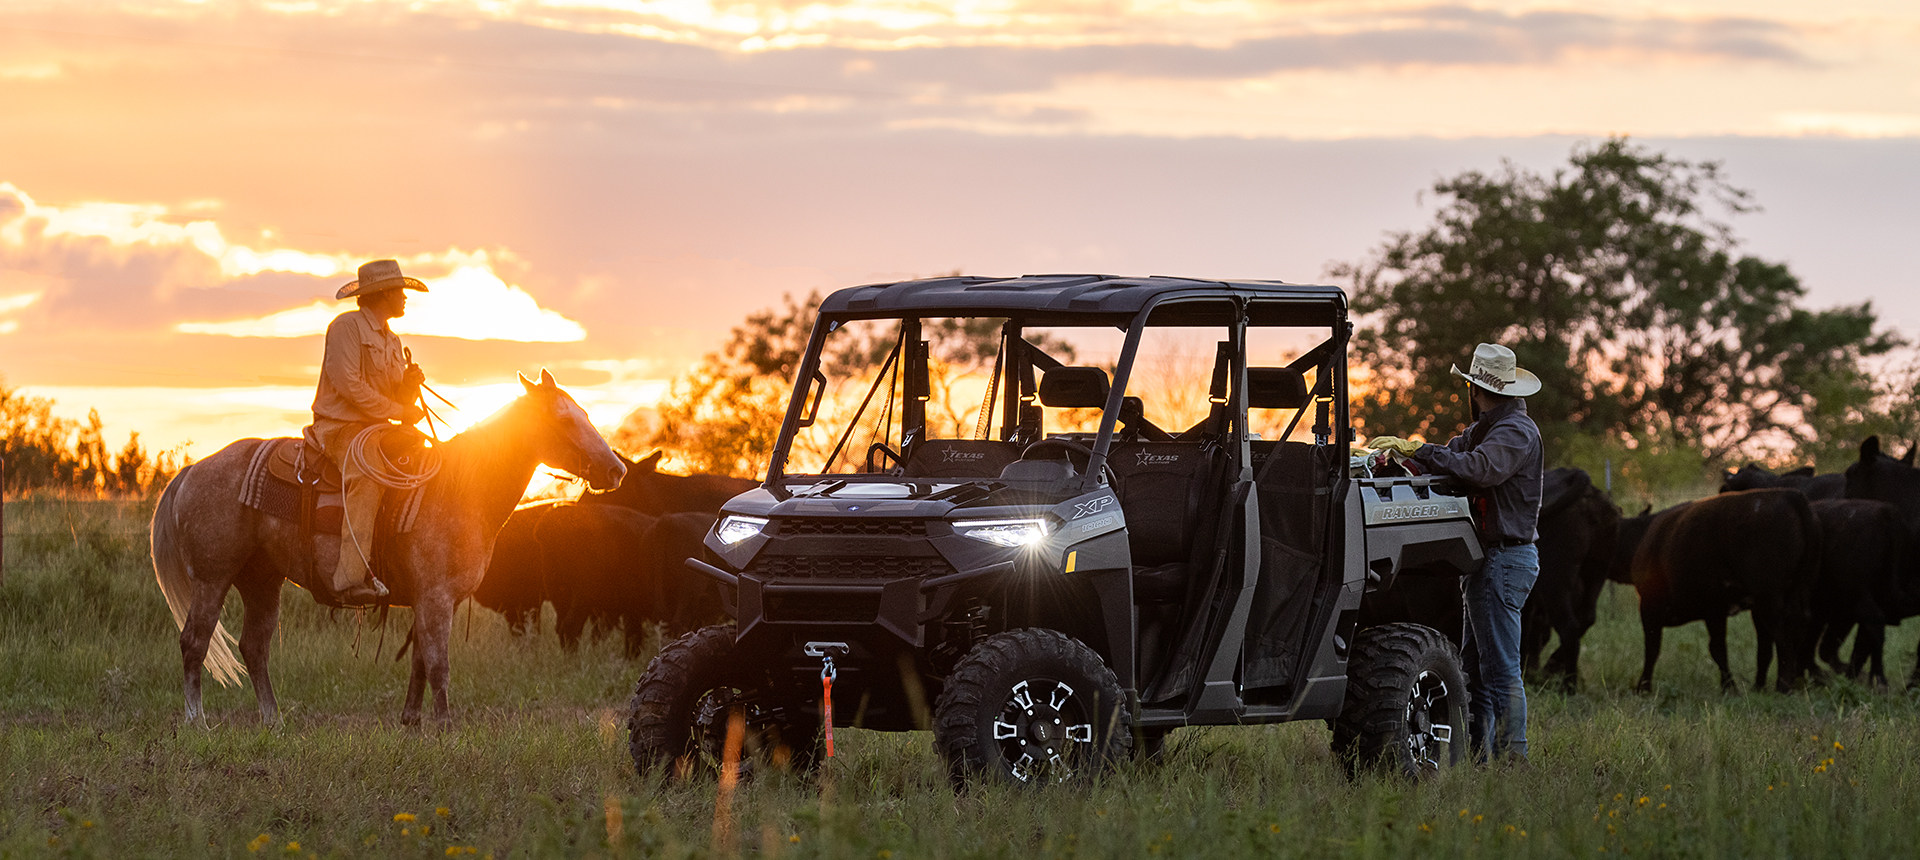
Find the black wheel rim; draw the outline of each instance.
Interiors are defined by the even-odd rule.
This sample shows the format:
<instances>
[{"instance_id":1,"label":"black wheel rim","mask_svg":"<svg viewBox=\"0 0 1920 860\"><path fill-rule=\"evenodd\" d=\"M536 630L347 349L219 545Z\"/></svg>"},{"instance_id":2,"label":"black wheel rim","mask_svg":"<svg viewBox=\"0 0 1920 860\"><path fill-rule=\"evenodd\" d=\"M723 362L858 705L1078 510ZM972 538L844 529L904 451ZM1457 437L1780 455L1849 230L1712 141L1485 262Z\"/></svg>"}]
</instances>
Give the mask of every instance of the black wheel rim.
<instances>
[{"instance_id":1,"label":"black wheel rim","mask_svg":"<svg viewBox=\"0 0 1920 860\"><path fill-rule=\"evenodd\" d=\"M1010 689L1006 700L991 725L993 739L1015 780L1029 784L1045 781L1060 782L1071 778L1093 746L1095 733L1091 711L1069 683L1049 678L1035 678L1018 682Z\"/></svg>"},{"instance_id":2,"label":"black wheel rim","mask_svg":"<svg viewBox=\"0 0 1920 860\"><path fill-rule=\"evenodd\" d=\"M1450 690L1445 680L1438 673L1423 670L1416 677L1411 687L1406 713L1407 745L1410 758L1416 771L1423 774L1436 772L1452 760L1453 727L1449 721L1453 710Z\"/></svg>"}]
</instances>

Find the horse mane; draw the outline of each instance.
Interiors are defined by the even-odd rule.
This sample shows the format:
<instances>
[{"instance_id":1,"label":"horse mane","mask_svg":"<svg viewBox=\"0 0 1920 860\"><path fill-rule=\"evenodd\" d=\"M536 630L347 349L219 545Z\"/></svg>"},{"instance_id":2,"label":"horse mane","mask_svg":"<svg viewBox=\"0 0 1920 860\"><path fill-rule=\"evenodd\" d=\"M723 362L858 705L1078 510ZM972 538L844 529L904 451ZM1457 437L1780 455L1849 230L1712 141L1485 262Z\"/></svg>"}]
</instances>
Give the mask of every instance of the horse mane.
<instances>
[{"instance_id":1,"label":"horse mane","mask_svg":"<svg viewBox=\"0 0 1920 860\"><path fill-rule=\"evenodd\" d=\"M511 495L505 509L509 512L519 499L531 474L520 475L517 470L504 469L502 461L516 459L528 443L516 441L528 420L529 395L521 395L491 415L435 447L442 457L441 471L429 484L430 490L458 499L490 499L500 495Z\"/></svg>"}]
</instances>

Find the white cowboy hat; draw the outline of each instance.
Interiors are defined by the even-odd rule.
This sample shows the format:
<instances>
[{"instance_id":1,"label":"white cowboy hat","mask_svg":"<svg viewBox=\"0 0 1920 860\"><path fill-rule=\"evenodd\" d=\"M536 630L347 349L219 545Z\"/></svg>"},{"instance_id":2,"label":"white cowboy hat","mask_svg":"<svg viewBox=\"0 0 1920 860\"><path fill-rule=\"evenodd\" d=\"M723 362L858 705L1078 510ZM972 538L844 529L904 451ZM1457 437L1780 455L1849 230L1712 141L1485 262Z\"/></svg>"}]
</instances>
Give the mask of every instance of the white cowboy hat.
<instances>
[{"instance_id":1,"label":"white cowboy hat","mask_svg":"<svg viewBox=\"0 0 1920 860\"><path fill-rule=\"evenodd\" d=\"M427 292L427 287L420 281L402 274L398 262L391 259L370 261L358 267L357 280L341 287L336 294L336 299L341 300L401 288Z\"/></svg>"},{"instance_id":2,"label":"white cowboy hat","mask_svg":"<svg viewBox=\"0 0 1920 860\"><path fill-rule=\"evenodd\" d=\"M1536 375L1518 366L1516 356L1511 349L1497 344L1481 343L1475 348L1468 371L1463 373L1457 365L1451 366L1450 373L1493 393L1507 396L1525 397L1541 391L1542 383Z\"/></svg>"}]
</instances>

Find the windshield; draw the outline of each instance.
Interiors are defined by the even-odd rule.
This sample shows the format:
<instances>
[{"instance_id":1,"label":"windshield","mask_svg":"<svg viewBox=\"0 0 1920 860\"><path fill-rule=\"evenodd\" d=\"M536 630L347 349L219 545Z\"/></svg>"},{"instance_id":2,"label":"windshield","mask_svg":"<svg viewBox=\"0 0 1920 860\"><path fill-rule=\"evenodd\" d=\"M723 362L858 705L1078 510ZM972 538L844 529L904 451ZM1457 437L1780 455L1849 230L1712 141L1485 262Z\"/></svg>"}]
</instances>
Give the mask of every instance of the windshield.
<instances>
[{"instance_id":1,"label":"windshield","mask_svg":"<svg viewBox=\"0 0 1920 860\"><path fill-rule=\"evenodd\" d=\"M802 409L780 472L787 475L868 474L993 478L1035 440L1052 437L1093 445L1128 334L1115 326L1027 326L1004 317L883 319L828 322L815 378L802 381ZM1115 442L1220 440L1231 422L1223 405L1233 358L1233 331L1229 325L1155 325L1151 319L1140 334L1126 382ZM1252 367L1289 367L1331 335L1327 328L1246 327L1247 364ZM1254 439L1307 438L1312 424L1299 407L1264 407L1256 401L1247 413L1247 430ZM1308 362L1300 370L1308 390L1318 390L1324 370L1319 362Z\"/></svg>"}]
</instances>

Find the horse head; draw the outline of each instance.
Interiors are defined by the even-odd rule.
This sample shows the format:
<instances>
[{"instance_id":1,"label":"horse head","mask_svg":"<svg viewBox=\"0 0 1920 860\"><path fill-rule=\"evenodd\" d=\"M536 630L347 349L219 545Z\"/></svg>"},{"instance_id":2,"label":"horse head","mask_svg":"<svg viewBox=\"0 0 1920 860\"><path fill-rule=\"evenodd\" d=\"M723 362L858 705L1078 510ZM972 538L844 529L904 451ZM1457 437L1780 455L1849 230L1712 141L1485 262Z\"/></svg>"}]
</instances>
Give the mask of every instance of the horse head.
<instances>
[{"instance_id":1,"label":"horse head","mask_svg":"<svg viewBox=\"0 0 1920 860\"><path fill-rule=\"evenodd\" d=\"M617 487L626 475L627 466L612 450L574 399L557 385L550 373L543 368L538 384L520 375L519 380L525 389L524 402L531 404L529 413L535 416L539 428L535 440L536 455L540 461L586 480L591 489L602 490Z\"/></svg>"}]
</instances>

